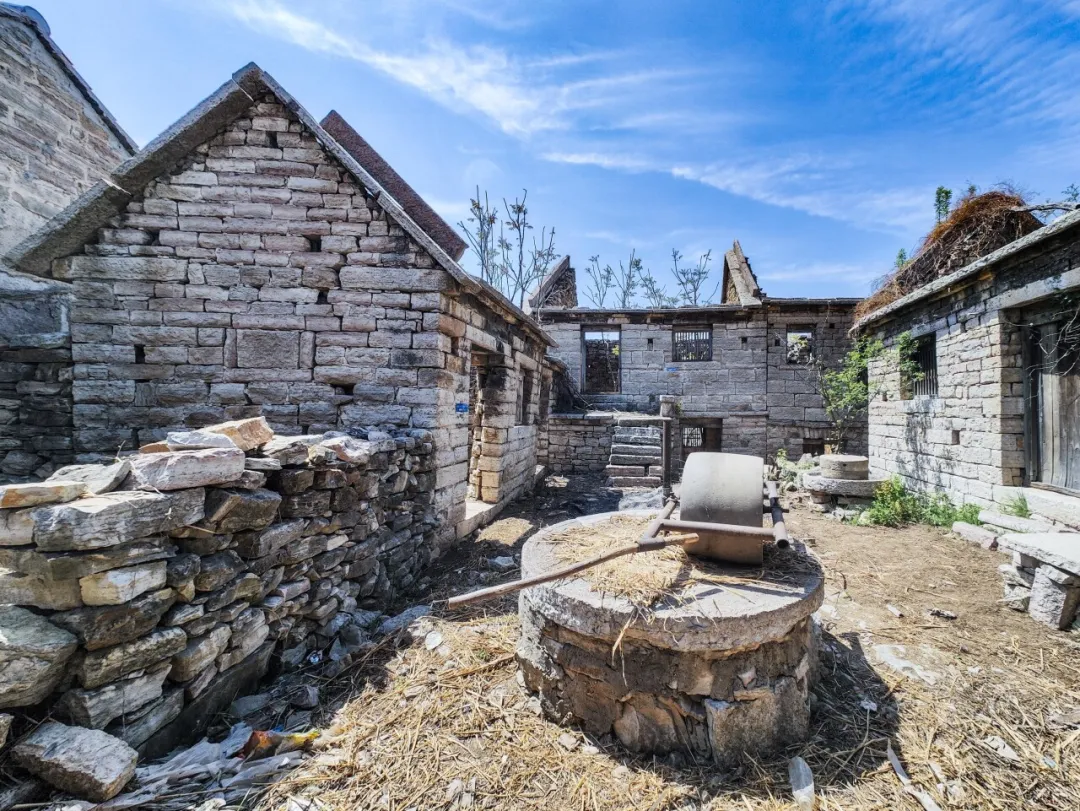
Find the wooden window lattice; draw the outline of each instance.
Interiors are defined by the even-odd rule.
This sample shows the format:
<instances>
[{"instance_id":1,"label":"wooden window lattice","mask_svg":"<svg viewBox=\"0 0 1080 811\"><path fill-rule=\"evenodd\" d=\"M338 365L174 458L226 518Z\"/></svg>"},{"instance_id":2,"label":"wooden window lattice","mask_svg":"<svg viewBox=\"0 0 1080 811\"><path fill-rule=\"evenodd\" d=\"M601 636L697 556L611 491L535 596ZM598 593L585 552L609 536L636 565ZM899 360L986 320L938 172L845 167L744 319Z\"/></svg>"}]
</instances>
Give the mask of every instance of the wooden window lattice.
<instances>
[{"instance_id":1,"label":"wooden window lattice","mask_svg":"<svg viewBox=\"0 0 1080 811\"><path fill-rule=\"evenodd\" d=\"M673 329L673 361L712 361L712 332L711 328L698 328L694 329Z\"/></svg>"},{"instance_id":2,"label":"wooden window lattice","mask_svg":"<svg viewBox=\"0 0 1080 811\"><path fill-rule=\"evenodd\" d=\"M915 396L921 396L936 397L938 393L938 383L936 349L936 335L930 335L919 339L915 352L915 362L919 372L919 379L912 381L912 391Z\"/></svg>"}]
</instances>

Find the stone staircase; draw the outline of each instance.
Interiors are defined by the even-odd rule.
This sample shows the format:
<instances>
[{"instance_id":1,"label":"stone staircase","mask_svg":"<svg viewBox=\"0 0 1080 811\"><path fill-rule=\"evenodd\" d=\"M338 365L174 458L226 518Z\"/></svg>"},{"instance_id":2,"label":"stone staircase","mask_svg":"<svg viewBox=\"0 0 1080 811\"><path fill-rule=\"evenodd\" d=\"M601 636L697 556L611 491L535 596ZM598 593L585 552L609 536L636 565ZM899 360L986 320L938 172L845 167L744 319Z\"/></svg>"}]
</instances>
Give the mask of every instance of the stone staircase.
<instances>
[{"instance_id":1,"label":"stone staircase","mask_svg":"<svg viewBox=\"0 0 1080 811\"><path fill-rule=\"evenodd\" d=\"M607 485L619 488L644 487L659 487L662 482L662 436L660 427L648 426L639 426L633 427L616 425L608 466L605 470L609 477Z\"/></svg>"}]
</instances>

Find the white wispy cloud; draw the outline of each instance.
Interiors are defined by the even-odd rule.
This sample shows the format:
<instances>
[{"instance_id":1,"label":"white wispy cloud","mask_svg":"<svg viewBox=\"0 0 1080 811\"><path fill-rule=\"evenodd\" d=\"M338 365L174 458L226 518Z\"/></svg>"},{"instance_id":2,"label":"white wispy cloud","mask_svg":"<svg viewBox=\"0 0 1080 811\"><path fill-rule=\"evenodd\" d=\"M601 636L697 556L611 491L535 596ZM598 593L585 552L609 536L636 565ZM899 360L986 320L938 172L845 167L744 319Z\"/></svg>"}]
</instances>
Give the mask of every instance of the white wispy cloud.
<instances>
[{"instance_id":1,"label":"white wispy cloud","mask_svg":"<svg viewBox=\"0 0 1080 811\"><path fill-rule=\"evenodd\" d=\"M549 162L583 166L589 165L607 169L616 169L630 171L647 171L655 168L654 163L639 156L615 153L591 152L563 152L553 151L541 154L541 158Z\"/></svg>"},{"instance_id":2,"label":"white wispy cloud","mask_svg":"<svg viewBox=\"0 0 1080 811\"><path fill-rule=\"evenodd\" d=\"M617 52L599 51L550 55L535 59L519 58L501 47L479 44L462 46L442 37L402 38L415 44L391 51L300 13L280 0L228 0L221 8L243 24L263 34L273 36L313 52L340 57L361 63L413 88L451 109L477 111L507 134L523 139L545 131L570 130L578 116L619 117L646 93L659 93L663 84L683 73L669 69L619 69ZM587 65L599 66L597 75L583 76L573 71ZM447 3L460 11L480 8L468 3Z\"/></svg>"}]
</instances>

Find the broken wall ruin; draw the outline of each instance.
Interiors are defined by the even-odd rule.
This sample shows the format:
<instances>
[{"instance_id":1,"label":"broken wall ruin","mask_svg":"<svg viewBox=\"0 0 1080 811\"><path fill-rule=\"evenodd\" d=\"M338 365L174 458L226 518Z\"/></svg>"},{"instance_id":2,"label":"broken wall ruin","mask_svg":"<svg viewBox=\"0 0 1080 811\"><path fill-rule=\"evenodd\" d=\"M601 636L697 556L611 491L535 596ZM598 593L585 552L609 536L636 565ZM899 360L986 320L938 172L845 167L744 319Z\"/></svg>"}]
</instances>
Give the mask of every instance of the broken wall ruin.
<instances>
[{"instance_id":1,"label":"broken wall ruin","mask_svg":"<svg viewBox=\"0 0 1080 811\"><path fill-rule=\"evenodd\" d=\"M409 585L437 553L432 434L423 428L386 433L372 428L363 440L341 434L275 437L263 419L251 419L180 437L180 446L204 449L142 453L108 466L79 466L44 484L0 487L0 558L5 569L1 577L0 707L38 715L46 708L80 726L106 730L143 751L160 753L205 728L213 716L265 673L272 655L286 669L299 666L311 651L341 656L363 641L364 621L354 611L382 607Z\"/></svg>"}]
</instances>

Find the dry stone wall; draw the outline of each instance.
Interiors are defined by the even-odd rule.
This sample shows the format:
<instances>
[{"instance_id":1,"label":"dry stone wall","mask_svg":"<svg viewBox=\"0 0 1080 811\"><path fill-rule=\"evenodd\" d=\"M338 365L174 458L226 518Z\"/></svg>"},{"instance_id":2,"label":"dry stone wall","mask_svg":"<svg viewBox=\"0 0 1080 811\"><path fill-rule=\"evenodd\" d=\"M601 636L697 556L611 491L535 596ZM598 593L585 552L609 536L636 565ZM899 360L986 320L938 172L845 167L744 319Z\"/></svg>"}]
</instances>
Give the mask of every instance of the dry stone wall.
<instances>
[{"instance_id":1,"label":"dry stone wall","mask_svg":"<svg viewBox=\"0 0 1080 811\"><path fill-rule=\"evenodd\" d=\"M550 467L553 472L561 474L572 473L577 474L602 473L609 463L616 422L616 415L600 413L582 414L553 414L547 421L547 455L539 460Z\"/></svg>"},{"instance_id":2,"label":"dry stone wall","mask_svg":"<svg viewBox=\"0 0 1080 811\"><path fill-rule=\"evenodd\" d=\"M362 642L370 617L362 609L383 607L396 594L410 586L436 551L431 433L424 429L275 436L261 417L170 436L168 442L108 465L86 465L63 469L47 482L0 488L0 708L36 713L43 707L79 726L103 729L137 747L156 752L200 725L265 673L272 654L286 667L295 667L316 650L340 656Z\"/></svg>"}]
</instances>

